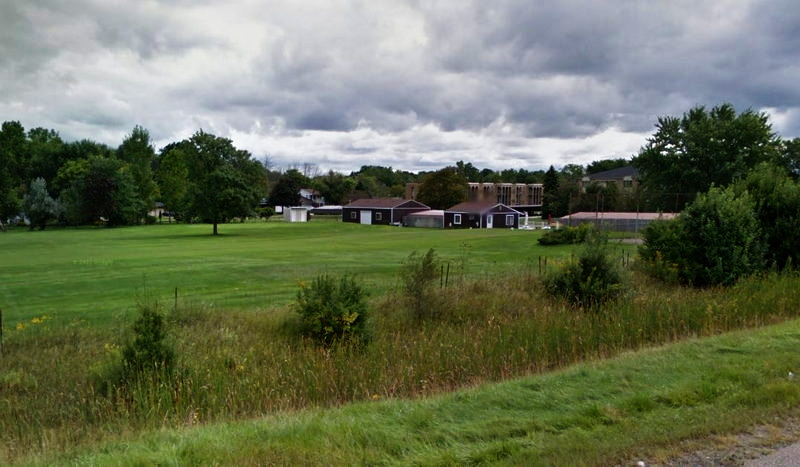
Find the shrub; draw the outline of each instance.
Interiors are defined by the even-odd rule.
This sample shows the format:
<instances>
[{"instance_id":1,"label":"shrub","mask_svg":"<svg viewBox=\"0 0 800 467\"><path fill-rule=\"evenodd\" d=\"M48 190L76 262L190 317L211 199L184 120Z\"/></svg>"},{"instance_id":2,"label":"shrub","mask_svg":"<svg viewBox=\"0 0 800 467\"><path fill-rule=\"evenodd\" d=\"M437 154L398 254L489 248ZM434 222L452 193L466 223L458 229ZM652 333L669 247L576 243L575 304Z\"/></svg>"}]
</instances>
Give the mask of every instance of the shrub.
<instances>
[{"instance_id":1,"label":"shrub","mask_svg":"<svg viewBox=\"0 0 800 467\"><path fill-rule=\"evenodd\" d=\"M301 284L301 288L298 292L295 309L301 318L305 331L314 338L323 343L329 344L337 340L348 338L366 339L367 335L366 323L368 312L365 302L366 294L353 278L344 276L337 280L327 275L322 275L315 278L310 285Z\"/></svg>"},{"instance_id":2,"label":"shrub","mask_svg":"<svg viewBox=\"0 0 800 467\"><path fill-rule=\"evenodd\" d=\"M134 373L149 370L171 373L174 367L175 354L173 348L166 342L166 327L164 318L158 311L155 306L147 305L140 305L140 314L133 326L134 337L132 341L128 342L123 349L122 354L123 366L128 373Z\"/></svg>"},{"instance_id":3,"label":"shrub","mask_svg":"<svg viewBox=\"0 0 800 467\"><path fill-rule=\"evenodd\" d=\"M683 224L677 220L657 220L652 222L642 231L643 243L639 250L639 254L642 261L642 267L646 273L654 277L667 282L678 282L680 278L679 273L679 259L684 256L683 250L687 244L688 240L684 238Z\"/></svg>"},{"instance_id":4,"label":"shrub","mask_svg":"<svg viewBox=\"0 0 800 467\"><path fill-rule=\"evenodd\" d=\"M558 229L545 232L538 240L538 244L545 246L583 243L590 234L595 231L593 224L581 224L575 227L569 227L569 226Z\"/></svg>"},{"instance_id":5,"label":"shrub","mask_svg":"<svg viewBox=\"0 0 800 467\"><path fill-rule=\"evenodd\" d=\"M266 207L262 207L256 208L256 212L259 218L264 219L268 219L272 216L274 215L274 208L267 206Z\"/></svg>"},{"instance_id":6,"label":"shrub","mask_svg":"<svg viewBox=\"0 0 800 467\"><path fill-rule=\"evenodd\" d=\"M144 373L148 373L157 378L171 376L175 366L175 353L173 347L167 342L166 326L164 318L153 305L140 305L140 314L133 326L133 340L126 343L120 352L119 347L112 345L107 345L111 359L94 366L90 371L92 379L96 389L103 394L109 395L114 388L134 383Z\"/></svg>"},{"instance_id":7,"label":"shrub","mask_svg":"<svg viewBox=\"0 0 800 467\"><path fill-rule=\"evenodd\" d=\"M740 278L763 268L763 239L755 214L753 201L747 191L737 195L732 188L722 189L712 187L708 193L700 195L672 224L655 223L646 229L644 235L644 244L640 249L641 256L651 264L650 271L664 270L666 266L675 268L678 279L696 286L730 285Z\"/></svg>"},{"instance_id":8,"label":"shrub","mask_svg":"<svg viewBox=\"0 0 800 467\"><path fill-rule=\"evenodd\" d=\"M440 315L440 309L435 291L436 282L440 277L440 262L434 249L430 249L423 255L419 256L415 250L402 263L399 274L403 285L402 291L407 305L415 319L420 320Z\"/></svg>"},{"instance_id":9,"label":"shrub","mask_svg":"<svg viewBox=\"0 0 800 467\"><path fill-rule=\"evenodd\" d=\"M622 273L619 266L611 256L608 250L607 239L604 235L596 233L587 237L586 244L579 254L576 261L572 261L562 268L547 274L543 278L543 284L546 291L552 296L564 298L573 305L592 308L615 298L622 292L624 283Z\"/></svg>"}]
</instances>

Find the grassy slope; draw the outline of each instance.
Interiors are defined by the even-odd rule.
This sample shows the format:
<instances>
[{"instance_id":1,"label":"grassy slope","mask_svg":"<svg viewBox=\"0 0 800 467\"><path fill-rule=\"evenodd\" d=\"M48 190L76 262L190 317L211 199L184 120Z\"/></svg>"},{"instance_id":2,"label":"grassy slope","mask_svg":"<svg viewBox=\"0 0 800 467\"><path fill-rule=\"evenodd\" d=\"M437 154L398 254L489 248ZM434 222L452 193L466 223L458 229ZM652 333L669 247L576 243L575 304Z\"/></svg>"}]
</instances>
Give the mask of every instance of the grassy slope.
<instances>
[{"instance_id":1,"label":"grassy slope","mask_svg":"<svg viewBox=\"0 0 800 467\"><path fill-rule=\"evenodd\" d=\"M681 439L738 430L800 403L800 383L786 376L800 367L800 319L783 324L627 354L612 360L579 364L562 371L529 377L417 401L391 400L354 404L331 410L305 411L246 422L215 425L200 428L154 432L129 441L110 444L91 452L64 454L38 461L99 465L204 464L248 464L267 461L282 464L420 463L425 464L479 463L500 461L515 464L589 465L644 458Z\"/></svg>"},{"instance_id":2,"label":"grassy slope","mask_svg":"<svg viewBox=\"0 0 800 467\"><path fill-rule=\"evenodd\" d=\"M219 237L211 237L209 225L165 225L112 229L73 229L33 232L18 230L0 235L0 304L7 322L23 321L45 313L55 318L82 319L100 323L126 316L144 292L163 302L171 302L173 289L177 287L181 296L227 309L262 309L286 303L295 295L298 283L323 272L357 274L371 293L379 294L394 284L398 265L411 251L435 248L444 257L454 260L468 252L473 276L511 267L519 268L526 258L538 259L538 255L565 256L570 249L561 247L544 249L536 245L537 233L527 231L407 229L323 221L303 224L277 222L221 225Z\"/></svg>"}]
</instances>

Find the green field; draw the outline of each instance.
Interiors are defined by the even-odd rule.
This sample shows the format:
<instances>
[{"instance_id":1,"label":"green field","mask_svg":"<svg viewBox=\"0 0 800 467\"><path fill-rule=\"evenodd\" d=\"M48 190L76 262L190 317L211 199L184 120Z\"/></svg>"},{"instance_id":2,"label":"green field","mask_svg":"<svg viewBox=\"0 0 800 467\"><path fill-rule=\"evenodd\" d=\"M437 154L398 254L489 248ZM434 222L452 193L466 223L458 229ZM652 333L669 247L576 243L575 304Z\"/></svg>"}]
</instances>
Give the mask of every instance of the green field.
<instances>
[{"instance_id":1,"label":"green field","mask_svg":"<svg viewBox=\"0 0 800 467\"><path fill-rule=\"evenodd\" d=\"M225 309L262 310L285 304L293 298L299 282L308 280L321 273L355 274L371 294L379 294L394 286L399 263L413 251L435 248L440 255L453 263L453 275L460 257L467 257L467 275L474 277L538 266L538 256L563 257L570 254L566 248L542 248L537 245L538 232L499 230L442 230L368 226L330 221L301 224L275 222L222 225L219 236L212 236L208 225L161 225L112 229L68 229L33 232L15 230L0 236L0 305L8 322L46 315L59 319L84 319L99 323L129 315L145 294L163 303L172 303L175 287L181 299Z\"/></svg>"},{"instance_id":2,"label":"green field","mask_svg":"<svg viewBox=\"0 0 800 467\"><path fill-rule=\"evenodd\" d=\"M547 257L550 266L568 260L580 246L540 247L536 241L541 232L496 230L435 230L353 225L330 221L296 225L280 222L222 225L220 237L211 236L208 225L162 225L114 229L90 228L0 234L0 304L6 322L0 372L0 463L30 462L129 465L238 463L318 464L389 463L453 464L502 462L605 465L669 446L680 439L726 432L764 420L800 401L800 386L785 375L797 369L798 323L679 345L666 350L635 352L613 363L596 362L653 346L800 318L800 274L772 272L744 279L732 287L699 289L658 282L629 267L622 297L599 308L579 309L546 293L539 279L539 258ZM297 315L289 308L299 283L322 273L354 274L369 293L369 340L326 347L302 334ZM169 342L177 354L177 370L165 380L146 374L127 378L108 392L97 382L120 362L121 349L131 338L131 320L139 303L151 304L160 301ZM433 248L451 265L450 286L433 294L427 306L437 314L423 320L415 318L397 287L399 265L411 252ZM628 257L636 247L613 244L613 255ZM179 307L171 307L175 287L180 291Z\"/></svg>"}]
</instances>

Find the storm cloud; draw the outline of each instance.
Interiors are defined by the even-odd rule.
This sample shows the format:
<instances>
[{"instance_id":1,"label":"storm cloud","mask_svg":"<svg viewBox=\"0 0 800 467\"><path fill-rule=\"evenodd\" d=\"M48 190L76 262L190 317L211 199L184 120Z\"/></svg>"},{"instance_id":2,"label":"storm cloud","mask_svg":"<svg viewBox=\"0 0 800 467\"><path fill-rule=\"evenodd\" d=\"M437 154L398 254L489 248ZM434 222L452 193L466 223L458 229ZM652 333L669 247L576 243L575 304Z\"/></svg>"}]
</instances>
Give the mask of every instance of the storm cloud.
<instances>
[{"instance_id":1,"label":"storm cloud","mask_svg":"<svg viewBox=\"0 0 800 467\"><path fill-rule=\"evenodd\" d=\"M66 139L90 138L116 146L136 123L148 128L159 146L188 136L200 129L233 139L235 144L280 166L306 162L345 171L370 163L410 170L427 170L467 159L480 167L536 169L634 154L645 141L659 115L678 115L694 106L730 102L738 108L768 111L776 131L786 138L800 135L800 9L791 1L674 1L670 2L514 1L273 1L121 1L79 0L68 2L37 0L0 3L0 119L56 129Z\"/></svg>"}]
</instances>

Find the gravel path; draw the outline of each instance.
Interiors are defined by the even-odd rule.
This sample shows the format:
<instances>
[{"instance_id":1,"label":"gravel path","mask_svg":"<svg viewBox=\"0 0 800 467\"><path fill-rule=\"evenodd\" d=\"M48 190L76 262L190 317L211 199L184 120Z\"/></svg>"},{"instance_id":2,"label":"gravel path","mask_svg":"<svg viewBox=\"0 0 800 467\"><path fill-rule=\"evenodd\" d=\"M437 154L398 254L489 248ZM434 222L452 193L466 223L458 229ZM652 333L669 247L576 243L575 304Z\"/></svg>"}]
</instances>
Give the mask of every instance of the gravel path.
<instances>
[{"instance_id":1,"label":"gravel path","mask_svg":"<svg viewBox=\"0 0 800 467\"><path fill-rule=\"evenodd\" d=\"M771 423L754 427L742 433L731 435L721 435L702 440L697 440L683 443L686 453L663 462L656 462L647 459L635 460L627 465L664 466L695 466L699 467L714 466L736 466L757 467L800 466L800 417L796 412L785 418L777 418Z\"/></svg>"}]
</instances>

